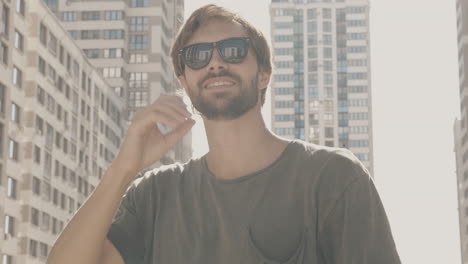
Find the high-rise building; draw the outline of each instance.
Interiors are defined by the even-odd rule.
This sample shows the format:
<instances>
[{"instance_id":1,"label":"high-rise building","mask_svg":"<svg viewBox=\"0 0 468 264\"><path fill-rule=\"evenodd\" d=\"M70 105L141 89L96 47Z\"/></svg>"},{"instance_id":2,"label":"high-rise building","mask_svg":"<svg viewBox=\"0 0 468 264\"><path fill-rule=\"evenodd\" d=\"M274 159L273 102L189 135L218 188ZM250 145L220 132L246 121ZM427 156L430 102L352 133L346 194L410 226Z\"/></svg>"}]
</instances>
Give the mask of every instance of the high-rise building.
<instances>
[{"instance_id":1,"label":"high-rise building","mask_svg":"<svg viewBox=\"0 0 468 264\"><path fill-rule=\"evenodd\" d=\"M115 93L100 72L96 70L86 56L52 13L42 1L10 0L0 0L0 235L0 263L5 264L21 264L44 263L53 243L65 225L97 185L104 172L117 153L124 133L124 119L125 101Z\"/></svg>"},{"instance_id":2,"label":"high-rise building","mask_svg":"<svg viewBox=\"0 0 468 264\"><path fill-rule=\"evenodd\" d=\"M272 128L275 133L287 138L297 138L317 144L350 149L363 163L373 175L372 118L369 31L369 0L273 0L270 6L271 20L271 37L275 70L272 81Z\"/></svg>"},{"instance_id":3,"label":"high-rise building","mask_svg":"<svg viewBox=\"0 0 468 264\"><path fill-rule=\"evenodd\" d=\"M178 86L178 82L174 75L170 58L170 47L183 21L184 0L43 0L61 21L63 26L75 40L95 67L99 69L108 82L119 95L127 101L125 116L127 121L131 120L134 114L138 109L146 106L158 98L161 93L174 93ZM162 163L172 163L176 161L187 161L191 156L191 132L178 143L174 149L163 158Z\"/></svg>"},{"instance_id":4,"label":"high-rise building","mask_svg":"<svg viewBox=\"0 0 468 264\"><path fill-rule=\"evenodd\" d=\"M454 147L456 159L456 166L458 197L458 201L461 247L462 263L468 264L468 143L468 130L467 126L468 122L468 78L468 17L468 2L463 0L457 0L456 7L457 11L458 45L459 71L459 77L460 83L459 88L460 100L461 120L455 120L454 129Z\"/></svg>"}]
</instances>

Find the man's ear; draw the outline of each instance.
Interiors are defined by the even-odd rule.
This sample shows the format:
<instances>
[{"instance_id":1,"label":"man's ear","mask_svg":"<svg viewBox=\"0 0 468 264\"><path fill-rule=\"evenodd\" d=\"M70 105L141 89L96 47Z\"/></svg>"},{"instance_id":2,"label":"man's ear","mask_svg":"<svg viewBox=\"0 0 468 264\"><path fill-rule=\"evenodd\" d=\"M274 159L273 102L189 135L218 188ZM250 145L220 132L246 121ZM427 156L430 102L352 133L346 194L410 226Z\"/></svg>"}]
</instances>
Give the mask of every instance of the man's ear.
<instances>
[{"instance_id":1,"label":"man's ear","mask_svg":"<svg viewBox=\"0 0 468 264\"><path fill-rule=\"evenodd\" d=\"M263 89L268 86L270 80L271 74L271 72L259 72L258 77L258 83L259 89Z\"/></svg>"}]
</instances>

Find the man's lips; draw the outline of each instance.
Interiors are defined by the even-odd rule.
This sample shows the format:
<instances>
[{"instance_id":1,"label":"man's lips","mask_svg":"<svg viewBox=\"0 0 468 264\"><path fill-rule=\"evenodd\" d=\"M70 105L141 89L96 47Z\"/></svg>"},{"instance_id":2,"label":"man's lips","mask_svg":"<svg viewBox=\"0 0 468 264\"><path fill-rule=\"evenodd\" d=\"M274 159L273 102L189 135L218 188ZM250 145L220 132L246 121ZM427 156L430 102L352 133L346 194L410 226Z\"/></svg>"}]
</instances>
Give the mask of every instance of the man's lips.
<instances>
[{"instance_id":1,"label":"man's lips","mask_svg":"<svg viewBox=\"0 0 468 264\"><path fill-rule=\"evenodd\" d=\"M235 81L232 80L232 79L224 77L214 77L216 78L211 78L205 81L203 85L204 88L207 89L214 89L223 87L227 87L235 85Z\"/></svg>"}]
</instances>

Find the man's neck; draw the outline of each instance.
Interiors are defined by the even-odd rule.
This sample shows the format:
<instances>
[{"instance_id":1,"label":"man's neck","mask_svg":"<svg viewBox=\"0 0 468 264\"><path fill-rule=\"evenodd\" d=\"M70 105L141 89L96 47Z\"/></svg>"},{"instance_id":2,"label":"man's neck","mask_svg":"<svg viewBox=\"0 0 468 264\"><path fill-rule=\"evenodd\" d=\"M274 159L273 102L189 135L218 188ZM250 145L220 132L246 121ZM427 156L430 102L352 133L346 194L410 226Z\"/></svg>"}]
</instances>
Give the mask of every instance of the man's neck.
<instances>
[{"instance_id":1,"label":"man's neck","mask_svg":"<svg viewBox=\"0 0 468 264\"><path fill-rule=\"evenodd\" d=\"M238 119L226 121L216 121L204 120L210 150L206 156L209 169L217 178L230 179L237 178L262 169L274 162L281 154L289 141L280 138L271 133L266 127L260 111L250 111Z\"/></svg>"}]
</instances>

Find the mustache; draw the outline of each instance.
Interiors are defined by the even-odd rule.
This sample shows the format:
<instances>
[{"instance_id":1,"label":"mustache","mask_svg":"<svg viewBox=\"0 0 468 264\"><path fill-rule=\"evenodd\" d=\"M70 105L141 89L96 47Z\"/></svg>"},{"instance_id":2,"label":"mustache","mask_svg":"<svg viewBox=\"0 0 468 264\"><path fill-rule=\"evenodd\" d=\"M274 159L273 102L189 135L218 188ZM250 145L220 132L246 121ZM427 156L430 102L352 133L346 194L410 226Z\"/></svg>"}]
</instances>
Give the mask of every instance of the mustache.
<instances>
[{"instance_id":1,"label":"mustache","mask_svg":"<svg viewBox=\"0 0 468 264\"><path fill-rule=\"evenodd\" d=\"M226 70L224 70L217 73L209 73L197 82L198 87L202 87L202 84L207 80L211 78L222 77L229 77L235 80L239 83L241 82L241 79L239 75L232 73Z\"/></svg>"}]
</instances>

